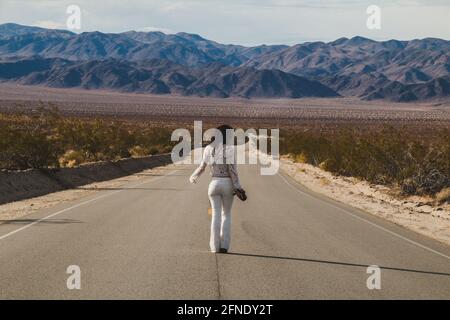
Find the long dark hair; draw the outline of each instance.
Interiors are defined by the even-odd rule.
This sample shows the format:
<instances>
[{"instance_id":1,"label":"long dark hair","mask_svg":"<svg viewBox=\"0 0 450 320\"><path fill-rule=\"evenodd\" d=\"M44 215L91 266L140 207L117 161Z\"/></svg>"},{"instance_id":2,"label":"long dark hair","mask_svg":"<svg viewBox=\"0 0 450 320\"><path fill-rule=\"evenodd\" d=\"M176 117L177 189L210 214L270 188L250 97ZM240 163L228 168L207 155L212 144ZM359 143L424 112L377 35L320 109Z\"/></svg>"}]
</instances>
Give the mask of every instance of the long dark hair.
<instances>
[{"instance_id":1,"label":"long dark hair","mask_svg":"<svg viewBox=\"0 0 450 320\"><path fill-rule=\"evenodd\" d=\"M218 127L216 128L221 132L222 136L222 141L224 145L227 144L227 130L233 130L233 128L229 125L225 124Z\"/></svg>"}]
</instances>

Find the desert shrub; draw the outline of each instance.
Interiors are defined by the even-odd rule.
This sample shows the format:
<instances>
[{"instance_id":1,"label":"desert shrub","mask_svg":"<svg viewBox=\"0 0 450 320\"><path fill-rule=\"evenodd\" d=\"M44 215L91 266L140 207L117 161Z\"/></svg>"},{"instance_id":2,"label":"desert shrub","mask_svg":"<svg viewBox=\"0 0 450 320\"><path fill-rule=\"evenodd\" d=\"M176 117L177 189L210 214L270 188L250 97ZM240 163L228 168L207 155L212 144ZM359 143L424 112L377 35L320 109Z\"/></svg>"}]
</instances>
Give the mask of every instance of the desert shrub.
<instances>
[{"instance_id":1,"label":"desert shrub","mask_svg":"<svg viewBox=\"0 0 450 320\"><path fill-rule=\"evenodd\" d=\"M57 121L56 109L41 109L26 118L14 117L10 122L6 117L2 117L0 129L0 162L1 168L12 168L23 169L47 166L48 164L57 162L58 156L61 150L56 138L52 129Z\"/></svg>"},{"instance_id":2,"label":"desert shrub","mask_svg":"<svg viewBox=\"0 0 450 320\"><path fill-rule=\"evenodd\" d=\"M441 191L436 194L436 200L439 204L446 203L444 202L450 203L450 187L448 187L441 190Z\"/></svg>"},{"instance_id":3,"label":"desert shrub","mask_svg":"<svg viewBox=\"0 0 450 320\"><path fill-rule=\"evenodd\" d=\"M304 152L300 152L300 154L296 155L295 156L295 161L301 163L308 163L308 159L306 154Z\"/></svg>"},{"instance_id":4,"label":"desert shrub","mask_svg":"<svg viewBox=\"0 0 450 320\"><path fill-rule=\"evenodd\" d=\"M422 171L419 172L401 182L401 186L402 190L405 194L435 194L446 188L450 185L450 179L437 169L432 169L428 171Z\"/></svg>"},{"instance_id":5,"label":"desert shrub","mask_svg":"<svg viewBox=\"0 0 450 320\"><path fill-rule=\"evenodd\" d=\"M156 147L152 147L151 149L150 147L149 154L154 155L160 153L159 149L160 151L160 149Z\"/></svg>"},{"instance_id":6,"label":"desert shrub","mask_svg":"<svg viewBox=\"0 0 450 320\"><path fill-rule=\"evenodd\" d=\"M92 120L86 119L62 117L55 108L42 107L30 114L7 114L0 115L0 168L7 169L19 169L66 166L73 166L85 162L111 160L133 156L141 156L170 151L172 147L170 140L171 129L160 126L155 126L150 123L97 119Z\"/></svg>"},{"instance_id":7,"label":"desert shrub","mask_svg":"<svg viewBox=\"0 0 450 320\"><path fill-rule=\"evenodd\" d=\"M129 149L129 152L132 157L139 157L146 156L150 154L150 150L146 148L139 145L137 145Z\"/></svg>"},{"instance_id":8,"label":"desert shrub","mask_svg":"<svg viewBox=\"0 0 450 320\"><path fill-rule=\"evenodd\" d=\"M86 161L86 157L84 153L80 151L72 150L68 150L58 159L59 165L62 167L73 167L81 164L85 162Z\"/></svg>"},{"instance_id":9,"label":"desert shrub","mask_svg":"<svg viewBox=\"0 0 450 320\"><path fill-rule=\"evenodd\" d=\"M314 165L338 175L359 177L373 183L399 186L405 194L435 194L445 188L450 186L450 135L448 130L441 131L431 139L424 139L409 132L390 127L386 127L370 132L359 131L349 128L343 128L330 133L289 130L282 131L280 148L283 154L292 154L295 161Z\"/></svg>"}]
</instances>

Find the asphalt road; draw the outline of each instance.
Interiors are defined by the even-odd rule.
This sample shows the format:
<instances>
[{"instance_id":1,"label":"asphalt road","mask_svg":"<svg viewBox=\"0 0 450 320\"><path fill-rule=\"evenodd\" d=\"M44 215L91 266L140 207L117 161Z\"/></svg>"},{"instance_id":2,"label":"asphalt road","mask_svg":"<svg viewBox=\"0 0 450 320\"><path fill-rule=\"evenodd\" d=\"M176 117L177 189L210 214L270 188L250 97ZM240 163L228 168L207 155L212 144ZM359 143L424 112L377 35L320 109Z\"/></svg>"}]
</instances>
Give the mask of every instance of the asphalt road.
<instances>
[{"instance_id":1,"label":"asphalt road","mask_svg":"<svg viewBox=\"0 0 450 320\"><path fill-rule=\"evenodd\" d=\"M206 191L209 178L206 173L195 186L188 183L188 178L194 166L184 166L174 170L161 170L162 176L148 176L138 184L134 182L118 189L104 190L91 196L51 208L12 222L0 225L0 298L67 299L91 298L160 299L396 299L450 298L450 249L444 245L349 207L308 191L284 175L260 176L257 167L239 166L241 179L250 197L245 203L236 200L233 214L231 252L227 254L213 254L208 251L210 218L207 214L208 203ZM81 271L81 290L68 290L66 283L68 276L66 270L69 265L78 265ZM381 269L381 289L369 290L366 285L368 265L378 265Z\"/></svg>"}]
</instances>

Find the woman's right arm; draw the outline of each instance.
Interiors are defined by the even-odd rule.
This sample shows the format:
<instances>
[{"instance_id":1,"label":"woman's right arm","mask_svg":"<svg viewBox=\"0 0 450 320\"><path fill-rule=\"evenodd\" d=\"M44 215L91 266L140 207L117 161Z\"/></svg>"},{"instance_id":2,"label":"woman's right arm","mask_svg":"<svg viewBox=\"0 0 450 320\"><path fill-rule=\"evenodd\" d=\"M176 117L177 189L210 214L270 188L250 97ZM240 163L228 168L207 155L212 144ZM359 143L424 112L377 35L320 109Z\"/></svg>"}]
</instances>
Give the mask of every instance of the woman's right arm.
<instances>
[{"instance_id":1,"label":"woman's right arm","mask_svg":"<svg viewBox=\"0 0 450 320\"><path fill-rule=\"evenodd\" d=\"M204 151L202 161L199 166L193 173L190 177L189 179L190 183L196 183L198 179L205 170L208 162L209 156L209 149L207 146Z\"/></svg>"}]
</instances>

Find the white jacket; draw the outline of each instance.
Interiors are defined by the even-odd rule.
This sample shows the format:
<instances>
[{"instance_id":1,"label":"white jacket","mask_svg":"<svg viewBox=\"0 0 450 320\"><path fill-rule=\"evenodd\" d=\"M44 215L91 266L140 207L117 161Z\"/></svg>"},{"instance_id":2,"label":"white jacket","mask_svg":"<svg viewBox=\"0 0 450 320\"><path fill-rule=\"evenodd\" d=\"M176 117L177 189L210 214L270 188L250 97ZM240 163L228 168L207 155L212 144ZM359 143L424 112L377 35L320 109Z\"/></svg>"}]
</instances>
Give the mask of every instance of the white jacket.
<instances>
[{"instance_id":1,"label":"white jacket","mask_svg":"<svg viewBox=\"0 0 450 320\"><path fill-rule=\"evenodd\" d=\"M236 161L236 150L234 146L224 145L221 144L217 146L213 144L209 144L211 145L206 146L204 150L202 161L199 166L194 172L189 179L191 183L195 183L200 176L205 170L207 165L209 165L212 178L213 177L227 177L231 178L233 185L235 189L240 189L241 187L238 175Z\"/></svg>"}]
</instances>

